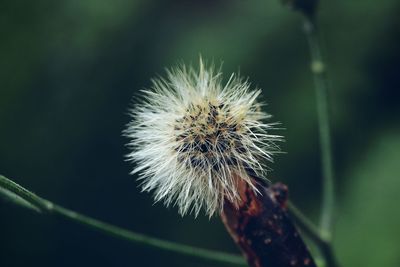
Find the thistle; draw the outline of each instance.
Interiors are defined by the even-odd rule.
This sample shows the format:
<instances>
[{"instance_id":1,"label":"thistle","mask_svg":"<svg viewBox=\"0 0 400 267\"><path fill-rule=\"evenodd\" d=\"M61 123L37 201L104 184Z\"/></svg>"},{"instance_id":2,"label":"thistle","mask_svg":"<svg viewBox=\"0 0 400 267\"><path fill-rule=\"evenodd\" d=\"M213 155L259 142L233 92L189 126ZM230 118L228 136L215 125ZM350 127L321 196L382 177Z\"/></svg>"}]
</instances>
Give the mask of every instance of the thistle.
<instances>
[{"instance_id":1,"label":"thistle","mask_svg":"<svg viewBox=\"0 0 400 267\"><path fill-rule=\"evenodd\" d=\"M140 91L144 94L142 101L131 109L132 120L125 131L126 136L131 139L129 145L132 151L128 156L128 160L136 162L138 166L131 172L139 174L143 191L155 191L155 201L163 201L166 205L177 204L181 215L192 212L197 216L202 207L209 216L222 209L225 199L237 207L241 200L237 187L240 180L244 181L256 192L255 180L251 176L265 177L267 168L264 162L272 160L272 155L279 150L275 142L281 139L280 136L268 134L275 124L264 121L272 116L260 110L262 106L257 100L262 90L251 90L248 82L233 73L224 85L222 73L211 66L207 68L200 58L199 68L181 66L168 71L166 79L160 78L154 79L152 88Z\"/></svg>"}]
</instances>

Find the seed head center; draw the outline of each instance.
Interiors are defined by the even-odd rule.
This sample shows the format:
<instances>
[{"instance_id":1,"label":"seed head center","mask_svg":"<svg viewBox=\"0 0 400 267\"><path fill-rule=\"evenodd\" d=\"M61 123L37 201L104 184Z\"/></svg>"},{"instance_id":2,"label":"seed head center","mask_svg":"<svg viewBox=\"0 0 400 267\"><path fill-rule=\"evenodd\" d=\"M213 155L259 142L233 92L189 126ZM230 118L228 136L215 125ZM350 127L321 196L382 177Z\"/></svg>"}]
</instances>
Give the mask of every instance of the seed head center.
<instances>
[{"instance_id":1,"label":"seed head center","mask_svg":"<svg viewBox=\"0 0 400 267\"><path fill-rule=\"evenodd\" d=\"M180 159L187 161L191 166L196 166L205 162L215 165L222 160L226 163L232 164L237 161L233 155L234 151L238 151L242 149L241 136L242 130L239 122L224 103L218 102L207 101L202 104L190 104L183 117L176 120L176 124L174 129L177 143L175 150L180 153Z\"/></svg>"}]
</instances>

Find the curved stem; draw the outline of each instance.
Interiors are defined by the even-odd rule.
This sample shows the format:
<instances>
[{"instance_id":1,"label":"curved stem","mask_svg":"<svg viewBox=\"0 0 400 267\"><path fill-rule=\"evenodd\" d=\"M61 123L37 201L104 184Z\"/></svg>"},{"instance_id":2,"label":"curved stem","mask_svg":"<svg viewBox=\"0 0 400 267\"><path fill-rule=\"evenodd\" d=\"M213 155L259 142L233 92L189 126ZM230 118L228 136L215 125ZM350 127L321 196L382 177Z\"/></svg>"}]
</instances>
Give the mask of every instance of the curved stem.
<instances>
[{"instance_id":1,"label":"curved stem","mask_svg":"<svg viewBox=\"0 0 400 267\"><path fill-rule=\"evenodd\" d=\"M92 218L78 213L55 204L38 196L21 186L5 177L0 174L0 194L5 193L4 195L14 201L18 198L30 204L25 207L31 207L42 212L55 214L86 226L112 236L152 248L176 253L212 262L242 266L247 266L243 257L237 255L209 250L190 246L160 239L133 232ZM20 200L18 203L21 204Z\"/></svg>"},{"instance_id":2,"label":"curved stem","mask_svg":"<svg viewBox=\"0 0 400 267\"><path fill-rule=\"evenodd\" d=\"M306 17L304 26L304 30L307 36L311 55L311 69L314 77L315 91L317 106L320 146L322 161L323 176L322 191L323 200L322 201L320 225L322 231L331 233L332 229L332 225L334 208L334 174L333 170L330 129L329 121L328 98L328 83L326 77L326 72L324 63L321 54L318 32L315 21L313 17Z\"/></svg>"}]
</instances>

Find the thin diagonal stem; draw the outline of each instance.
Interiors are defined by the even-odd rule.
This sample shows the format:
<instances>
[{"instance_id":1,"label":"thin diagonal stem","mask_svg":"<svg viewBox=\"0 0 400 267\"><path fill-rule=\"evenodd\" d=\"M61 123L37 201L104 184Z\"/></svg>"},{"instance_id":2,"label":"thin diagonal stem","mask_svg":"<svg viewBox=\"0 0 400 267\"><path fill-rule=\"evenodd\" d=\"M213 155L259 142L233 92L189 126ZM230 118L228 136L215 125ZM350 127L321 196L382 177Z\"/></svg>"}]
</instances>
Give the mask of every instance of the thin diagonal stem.
<instances>
[{"instance_id":1,"label":"thin diagonal stem","mask_svg":"<svg viewBox=\"0 0 400 267\"><path fill-rule=\"evenodd\" d=\"M190 246L160 239L133 232L92 218L78 213L55 204L38 196L21 186L5 177L0 174L0 188L8 191L32 205L35 209L45 213L55 214L104 233L115 237L155 249L163 250L211 262L219 263L227 265L246 266L244 258L238 255L204 249ZM7 194L7 198L11 195Z\"/></svg>"},{"instance_id":2,"label":"thin diagonal stem","mask_svg":"<svg viewBox=\"0 0 400 267\"><path fill-rule=\"evenodd\" d=\"M289 202L288 207L288 211L290 215L291 215L295 222L304 232L317 246L324 258L326 263L326 267L337 267L339 266L335 257L332 246L331 241L331 236L325 232L319 230L317 226L306 217L294 204Z\"/></svg>"},{"instance_id":3,"label":"thin diagonal stem","mask_svg":"<svg viewBox=\"0 0 400 267\"><path fill-rule=\"evenodd\" d=\"M288 211L291 216L295 222L305 233L308 236L317 244L329 243L330 241L328 236L326 236L322 235L318 227L303 214L293 203L289 202L288 205Z\"/></svg>"},{"instance_id":4,"label":"thin diagonal stem","mask_svg":"<svg viewBox=\"0 0 400 267\"><path fill-rule=\"evenodd\" d=\"M332 160L331 138L330 131L328 101L328 84L326 76L325 66L321 54L318 32L314 18L306 17L304 28L307 37L311 55L311 68L314 78L315 92L317 107L320 142L320 146L322 161L322 170L323 174L322 193L323 198L322 201L320 225L322 232L326 232L327 234L331 234L334 208L334 176Z\"/></svg>"}]
</instances>

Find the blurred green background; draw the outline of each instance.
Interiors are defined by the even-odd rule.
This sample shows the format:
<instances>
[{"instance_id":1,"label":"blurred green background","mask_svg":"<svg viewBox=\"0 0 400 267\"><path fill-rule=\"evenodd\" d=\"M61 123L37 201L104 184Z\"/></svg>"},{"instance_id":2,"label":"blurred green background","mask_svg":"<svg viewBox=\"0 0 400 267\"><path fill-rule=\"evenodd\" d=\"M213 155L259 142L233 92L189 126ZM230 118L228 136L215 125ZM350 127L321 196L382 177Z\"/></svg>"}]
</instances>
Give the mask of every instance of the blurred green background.
<instances>
[{"instance_id":1,"label":"blurred green background","mask_svg":"<svg viewBox=\"0 0 400 267\"><path fill-rule=\"evenodd\" d=\"M279 132L287 138L281 149L288 153L276 156L271 179L288 183L292 199L311 217L317 219L320 202L320 163L313 84L309 68L308 48L302 32L300 15L282 7L278 0L228 0L184 1L126 0L14 1L2 0L0 8L0 172L49 200L80 212L139 232L206 248L238 252L218 218L179 216L175 208L166 208L159 204L154 205L150 194L141 194L136 179L128 174L133 166L124 161L126 139L120 135L129 119L127 111L139 89L150 86L150 78L181 61L197 63L199 54L216 62L224 62L223 69L226 75L238 70L263 90L263 97L268 104L267 109L287 129ZM337 181L337 219L334 247L343 266L400 266L400 127L399 123L400 56L399 43L400 37L399 2L395 0L365 1L322 1L320 19L324 35L324 54L329 65L334 153ZM38 215L0 200L0 266L213 266L188 258L132 245L55 217Z\"/></svg>"}]
</instances>

